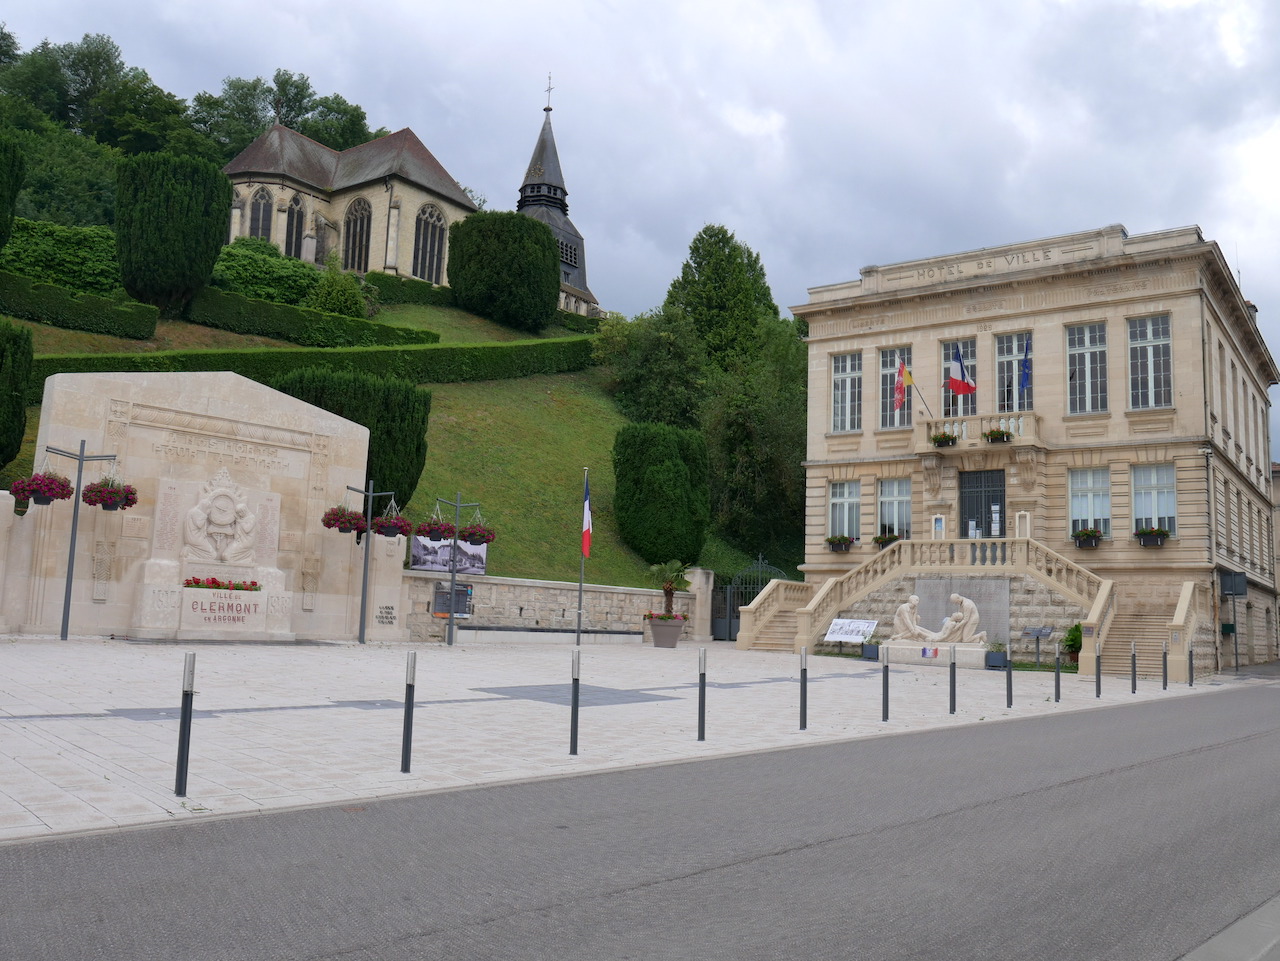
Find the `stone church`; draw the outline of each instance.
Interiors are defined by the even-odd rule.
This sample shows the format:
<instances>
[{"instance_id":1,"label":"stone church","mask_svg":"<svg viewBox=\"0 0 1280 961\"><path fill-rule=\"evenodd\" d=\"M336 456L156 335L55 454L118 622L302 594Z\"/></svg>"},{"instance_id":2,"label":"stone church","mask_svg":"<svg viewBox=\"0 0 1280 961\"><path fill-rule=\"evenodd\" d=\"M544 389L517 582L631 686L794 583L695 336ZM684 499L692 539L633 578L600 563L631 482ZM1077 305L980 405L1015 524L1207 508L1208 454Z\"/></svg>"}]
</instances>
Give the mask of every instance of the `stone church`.
<instances>
[{"instance_id":1,"label":"stone church","mask_svg":"<svg viewBox=\"0 0 1280 961\"><path fill-rule=\"evenodd\" d=\"M461 186L409 128L343 151L333 150L280 124L262 134L223 168L234 187L229 239L246 236L270 239L288 256L322 265L330 251L338 251L343 269L362 273L372 270L412 277L439 285L448 285L448 228L478 209ZM548 225L556 239L560 255L560 310L596 316L601 310L587 283L584 238L569 218L566 189L551 124L549 106L519 193L517 210Z\"/></svg>"}]
</instances>

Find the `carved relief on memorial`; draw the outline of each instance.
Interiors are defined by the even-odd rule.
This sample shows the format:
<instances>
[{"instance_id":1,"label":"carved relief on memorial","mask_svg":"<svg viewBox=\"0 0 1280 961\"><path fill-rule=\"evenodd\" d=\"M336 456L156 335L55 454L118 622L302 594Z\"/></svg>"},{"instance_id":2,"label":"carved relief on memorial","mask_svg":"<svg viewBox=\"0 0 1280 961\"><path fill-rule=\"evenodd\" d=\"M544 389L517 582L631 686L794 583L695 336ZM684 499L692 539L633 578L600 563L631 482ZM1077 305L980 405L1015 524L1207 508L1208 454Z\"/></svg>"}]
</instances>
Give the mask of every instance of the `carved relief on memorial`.
<instances>
[{"instance_id":1,"label":"carved relief on memorial","mask_svg":"<svg viewBox=\"0 0 1280 961\"><path fill-rule=\"evenodd\" d=\"M224 467L202 486L199 502L187 512L183 530L184 544L182 554L183 558L241 565L251 565L255 559L258 535L258 519L249 509L241 491Z\"/></svg>"}]
</instances>

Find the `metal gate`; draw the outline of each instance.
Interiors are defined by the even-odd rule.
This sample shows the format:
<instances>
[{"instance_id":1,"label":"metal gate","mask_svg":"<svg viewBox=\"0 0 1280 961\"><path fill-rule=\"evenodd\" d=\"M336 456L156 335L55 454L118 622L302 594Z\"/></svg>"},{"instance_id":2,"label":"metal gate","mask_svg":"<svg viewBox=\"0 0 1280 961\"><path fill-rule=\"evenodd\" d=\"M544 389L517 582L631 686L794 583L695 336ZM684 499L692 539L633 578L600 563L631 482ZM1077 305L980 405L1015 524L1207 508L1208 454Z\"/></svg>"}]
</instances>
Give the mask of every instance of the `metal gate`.
<instances>
[{"instance_id":1,"label":"metal gate","mask_svg":"<svg viewBox=\"0 0 1280 961\"><path fill-rule=\"evenodd\" d=\"M739 609L750 604L772 579L786 577L783 571L767 563L762 554L758 556L756 562L737 573L729 584L716 587L712 599L712 633L715 640L736 641L739 624Z\"/></svg>"}]
</instances>

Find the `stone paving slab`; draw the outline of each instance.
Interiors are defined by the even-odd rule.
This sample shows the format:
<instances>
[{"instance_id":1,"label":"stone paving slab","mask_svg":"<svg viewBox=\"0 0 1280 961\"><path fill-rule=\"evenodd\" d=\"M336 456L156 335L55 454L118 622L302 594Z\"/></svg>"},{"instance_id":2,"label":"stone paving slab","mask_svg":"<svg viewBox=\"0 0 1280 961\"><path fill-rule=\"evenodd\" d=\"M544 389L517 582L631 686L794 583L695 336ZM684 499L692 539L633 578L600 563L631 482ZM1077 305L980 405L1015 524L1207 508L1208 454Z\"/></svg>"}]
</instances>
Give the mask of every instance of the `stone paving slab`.
<instances>
[{"instance_id":1,"label":"stone paving slab","mask_svg":"<svg viewBox=\"0 0 1280 961\"><path fill-rule=\"evenodd\" d=\"M1003 672L960 670L957 714L948 714L949 686L947 667L890 667L890 718L883 722L881 665L842 657L808 657L808 727L799 731L799 656L708 645L706 741L697 741L698 647L659 649L633 641L602 642L581 647L578 755L569 755L572 646L525 637L454 645L161 643L103 639L0 636L0 842L169 821L230 815L704 758L1200 694L1251 679L1217 675L1163 691L1159 681L1140 680L1135 695L1127 678L1104 677L1102 699L1095 698L1093 679L1062 675L1062 702L1053 701L1053 674L1014 673L1014 707L1008 710ZM174 796L184 655L196 651L195 693L187 797ZM412 773L399 772L407 657L417 652Z\"/></svg>"}]
</instances>

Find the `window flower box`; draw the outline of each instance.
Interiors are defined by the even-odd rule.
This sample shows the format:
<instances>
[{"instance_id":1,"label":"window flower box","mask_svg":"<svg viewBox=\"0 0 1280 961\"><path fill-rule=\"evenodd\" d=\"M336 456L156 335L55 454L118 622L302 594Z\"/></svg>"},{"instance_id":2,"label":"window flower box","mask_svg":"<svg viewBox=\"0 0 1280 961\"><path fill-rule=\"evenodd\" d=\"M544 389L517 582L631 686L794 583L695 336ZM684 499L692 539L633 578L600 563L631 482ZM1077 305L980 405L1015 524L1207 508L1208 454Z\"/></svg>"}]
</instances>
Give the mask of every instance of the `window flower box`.
<instances>
[{"instance_id":1,"label":"window flower box","mask_svg":"<svg viewBox=\"0 0 1280 961\"><path fill-rule=\"evenodd\" d=\"M1075 542L1076 547L1082 549L1092 549L1097 547L1103 535L1099 529L1085 528L1073 532L1072 536Z\"/></svg>"},{"instance_id":2,"label":"window flower box","mask_svg":"<svg viewBox=\"0 0 1280 961\"><path fill-rule=\"evenodd\" d=\"M830 551L837 552L848 552L852 545L853 539L846 535L834 535L825 539Z\"/></svg>"},{"instance_id":3,"label":"window flower box","mask_svg":"<svg viewBox=\"0 0 1280 961\"><path fill-rule=\"evenodd\" d=\"M955 446L958 439L957 435L946 432L939 432L930 436L930 442L937 448Z\"/></svg>"},{"instance_id":4,"label":"window flower box","mask_svg":"<svg viewBox=\"0 0 1280 961\"><path fill-rule=\"evenodd\" d=\"M1142 547L1162 547L1169 534L1169 530L1161 528L1140 528L1134 531L1134 535Z\"/></svg>"},{"instance_id":5,"label":"window flower box","mask_svg":"<svg viewBox=\"0 0 1280 961\"><path fill-rule=\"evenodd\" d=\"M873 541L881 550L901 539L899 535L895 534L882 534L874 536Z\"/></svg>"},{"instance_id":6,"label":"window flower box","mask_svg":"<svg viewBox=\"0 0 1280 961\"><path fill-rule=\"evenodd\" d=\"M1005 443L1010 442L1013 438L1012 432L999 428L994 428L982 433L988 443Z\"/></svg>"}]
</instances>

